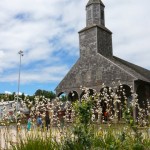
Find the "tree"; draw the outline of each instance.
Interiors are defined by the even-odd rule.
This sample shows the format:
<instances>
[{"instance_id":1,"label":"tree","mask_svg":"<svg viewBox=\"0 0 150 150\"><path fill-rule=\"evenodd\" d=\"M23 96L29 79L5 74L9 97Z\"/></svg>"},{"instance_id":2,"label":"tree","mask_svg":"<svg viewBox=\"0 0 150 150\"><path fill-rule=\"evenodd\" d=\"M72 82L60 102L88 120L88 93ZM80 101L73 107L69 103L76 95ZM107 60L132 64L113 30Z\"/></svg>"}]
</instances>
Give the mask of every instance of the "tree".
<instances>
[{"instance_id":1,"label":"tree","mask_svg":"<svg viewBox=\"0 0 150 150\"><path fill-rule=\"evenodd\" d=\"M55 98L56 98L56 94L54 92L50 91L48 91L39 89L35 92L35 96L44 96L46 98L50 98L51 100Z\"/></svg>"},{"instance_id":2,"label":"tree","mask_svg":"<svg viewBox=\"0 0 150 150\"><path fill-rule=\"evenodd\" d=\"M43 90L39 89L35 92L35 96L42 96L42 91Z\"/></svg>"},{"instance_id":3,"label":"tree","mask_svg":"<svg viewBox=\"0 0 150 150\"><path fill-rule=\"evenodd\" d=\"M0 102L3 98L4 101L13 101L14 99L14 94L7 94L1 93L0 96Z\"/></svg>"}]
</instances>

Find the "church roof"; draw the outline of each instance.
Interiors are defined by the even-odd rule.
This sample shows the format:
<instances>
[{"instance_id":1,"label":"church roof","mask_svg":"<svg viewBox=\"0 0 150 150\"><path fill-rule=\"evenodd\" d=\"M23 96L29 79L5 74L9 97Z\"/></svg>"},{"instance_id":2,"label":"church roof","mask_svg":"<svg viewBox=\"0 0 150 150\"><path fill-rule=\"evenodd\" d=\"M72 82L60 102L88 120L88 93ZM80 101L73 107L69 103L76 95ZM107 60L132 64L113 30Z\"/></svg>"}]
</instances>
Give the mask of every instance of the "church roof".
<instances>
[{"instance_id":1,"label":"church roof","mask_svg":"<svg viewBox=\"0 0 150 150\"><path fill-rule=\"evenodd\" d=\"M88 27L86 27L79 31L78 33L82 32L86 30L88 30L94 27L97 27L102 29L112 34L112 32L104 26L100 25L93 24L95 25L92 25Z\"/></svg>"},{"instance_id":2,"label":"church roof","mask_svg":"<svg viewBox=\"0 0 150 150\"><path fill-rule=\"evenodd\" d=\"M150 71L137 65L133 64L129 62L119 58L115 56L113 56L112 61L116 64L123 68L124 69L128 72L134 75L137 79L142 80L148 82L150 82Z\"/></svg>"},{"instance_id":3,"label":"church roof","mask_svg":"<svg viewBox=\"0 0 150 150\"><path fill-rule=\"evenodd\" d=\"M101 0L89 0L89 1L86 6L86 7L94 3L98 4L96 3L98 3L104 6L105 8L105 6Z\"/></svg>"}]
</instances>

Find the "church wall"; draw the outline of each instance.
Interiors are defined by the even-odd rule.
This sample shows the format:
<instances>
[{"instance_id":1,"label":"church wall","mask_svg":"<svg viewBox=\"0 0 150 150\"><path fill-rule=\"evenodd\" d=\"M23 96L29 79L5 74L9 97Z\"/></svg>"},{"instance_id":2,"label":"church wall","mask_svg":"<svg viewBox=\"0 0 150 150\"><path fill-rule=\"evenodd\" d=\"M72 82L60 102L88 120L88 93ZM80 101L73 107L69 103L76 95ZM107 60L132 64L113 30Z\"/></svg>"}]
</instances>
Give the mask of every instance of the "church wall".
<instances>
[{"instance_id":1,"label":"church wall","mask_svg":"<svg viewBox=\"0 0 150 150\"><path fill-rule=\"evenodd\" d=\"M100 9L99 5L95 4L93 4L93 24L101 25L100 24Z\"/></svg>"},{"instance_id":2,"label":"church wall","mask_svg":"<svg viewBox=\"0 0 150 150\"><path fill-rule=\"evenodd\" d=\"M80 56L82 57L86 57L88 55L92 55L96 54L97 50L97 35L96 37L97 33L96 35L97 32L96 27L92 27L94 28L91 28L82 32L79 33L79 37L80 49Z\"/></svg>"},{"instance_id":3,"label":"church wall","mask_svg":"<svg viewBox=\"0 0 150 150\"><path fill-rule=\"evenodd\" d=\"M100 4L96 3L92 3L94 4L88 6L87 8L86 6L86 26L89 27L95 24L96 25L101 25L105 26L105 17L104 10L104 6L99 3Z\"/></svg>"},{"instance_id":4,"label":"church wall","mask_svg":"<svg viewBox=\"0 0 150 150\"><path fill-rule=\"evenodd\" d=\"M96 77L97 81L101 81L101 83L105 83L108 86L112 86L112 82L114 81L116 82L121 81L122 84L133 85L134 77L133 77L124 70L109 60L103 56L99 54L97 54L95 58L96 62L95 63L96 65L92 68L96 70ZM93 63L95 62L91 62L91 64Z\"/></svg>"},{"instance_id":5,"label":"church wall","mask_svg":"<svg viewBox=\"0 0 150 150\"><path fill-rule=\"evenodd\" d=\"M100 28L97 28L97 34L98 48L98 53L99 53L105 56L106 57L112 57L112 37L111 33L108 32Z\"/></svg>"},{"instance_id":6,"label":"church wall","mask_svg":"<svg viewBox=\"0 0 150 150\"><path fill-rule=\"evenodd\" d=\"M93 13L92 9L93 9L92 5L86 8L86 26L91 26L93 23Z\"/></svg>"},{"instance_id":7,"label":"church wall","mask_svg":"<svg viewBox=\"0 0 150 150\"><path fill-rule=\"evenodd\" d=\"M121 81L122 84L127 84L125 85L133 86L134 82L135 79L129 74L124 70L120 68L110 61L104 57L99 54L92 56L80 57L80 59L66 76L59 86L60 89L65 89L63 90L71 91L73 90L78 91L75 89L80 89L80 86L84 86L89 88L92 89L101 89L103 83L107 86L112 87L112 82L114 82L118 83L118 81Z\"/></svg>"},{"instance_id":8,"label":"church wall","mask_svg":"<svg viewBox=\"0 0 150 150\"><path fill-rule=\"evenodd\" d=\"M99 27L93 27L91 28L90 28L79 33L80 52L80 56L82 57L83 55L83 57L89 55L96 55L94 54L99 53L106 57L112 57L112 36L110 32L108 32L105 30Z\"/></svg>"}]
</instances>

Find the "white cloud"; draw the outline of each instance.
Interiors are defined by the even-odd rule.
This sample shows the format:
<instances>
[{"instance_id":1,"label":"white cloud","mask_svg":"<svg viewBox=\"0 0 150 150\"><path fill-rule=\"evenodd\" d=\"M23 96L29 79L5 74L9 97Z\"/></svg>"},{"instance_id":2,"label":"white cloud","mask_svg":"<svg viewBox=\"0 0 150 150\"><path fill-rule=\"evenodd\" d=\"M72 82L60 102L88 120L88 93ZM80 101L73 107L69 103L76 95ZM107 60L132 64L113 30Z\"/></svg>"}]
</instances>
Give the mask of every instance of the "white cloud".
<instances>
[{"instance_id":1,"label":"white cloud","mask_svg":"<svg viewBox=\"0 0 150 150\"><path fill-rule=\"evenodd\" d=\"M9 91L6 91L3 93L8 94L13 94Z\"/></svg>"},{"instance_id":2,"label":"white cloud","mask_svg":"<svg viewBox=\"0 0 150 150\"><path fill-rule=\"evenodd\" d=\"M14 93L17 95L23 95L22 94L22 92L19 92L20 93L18 94L18 92L16 92ZM26 93L25 95L27 95Z\"/></svg>"},{"instance_id":3,"label":"white cloud","mask_svg":"<svg viewBox=\"0 0 150 150\"><path fill-rule=\"evenodd\" d=\"M122 1L118 0L113 1L109 0L105 0L106 10L106 25L113 33L113 44L114 54L118 56L131 62L146 68L150 70L150 63L148 63L148 58L150 58L150 42L149 44L150 38L150 28L149 30L150 22L149 16L150 10L149 8L150 2L149 0L140 1L140 0L135 1L133 0Z\"/></svg>"},{"instance_id":4,"label":"white cloud","mask_svg":"<svg viewBox=\"0 0 150 150\"><path fill-rule=\"evenodd\" d=\"M45 67L38 69L36 68L32 70L32 68L30 71L30 69L26 71L22 71L21 74L21 79L20 77L21 83L26 84L34 82L42 83L51 82L55 82L61 80L64 74L65 75L69 70L70 69L66 66L54 66L50 67ZM3 82L17 82L18 80L18 73L12 73L11 75L9 74L4 76L0 76L0 81Z\"/></svg>"},{"instance_id":5,"label":"white cloud","mask_svg":"<svg viewBox=\"0 0 150 150\"><path fill-rule=\"evenodd\" d=\"M67 58L65 61L65 57L78 57L79 53L78 31L85 27L85 6L88 1L82 0L17 0L3 0L0 4L0 74L0 82L16 82L18 77L19 58L18 51L23 50L25 55L22 59L22 66L21 79L23 83L38 82L51 82L60 81L69 69L69 63ZM150 47L149 40L150 42L150 21L149 17L150 11L149 7L150 1L146 0L143 1L139 0L128 0L124 1L116 0L115 1L109 0L103 0L106 7L105 11L106 25L113 33L113 44L114 54L133 63L137 64L150 69L150 65L149 61L150 55L149 51ZM64 53L63 57L55 54L55 53ZM40 77L42 72L42 78Z\"/></svg>"},{"instance_id":6,"label":"white cloud","mask_svg":"<svg viewBox=\"0 0 150 150\"><path fill-rule=\"evenodd\" d=\"M71 53L73 53L77 56L79 52L75 52L78 46L78 36L77 32L79 28L82 23L81 20L82 16L78 16L82 10L81 8L75 15L74 8L77 4L80 8L82 3L84 2L78 3L78 1L56 0L43 0L12 0L11 2L8 0L4 0L0 4L1 13L0 14L0 54L1 64L0 62L1 81L5 81L10 82L17 81L17 73L19 61L18 50L23 50L25 55L22 59L22 66L29 67L34 63L35 64L40 61L43 65L41 65L43 70L45 69L45 62L50 64L53 62L54 67L50 66L53 70L57 70L55 64L57 65L59 61L62 62L61 58L58 58L52 54L61 50ZM35 73L33 68L33 67L22 73L24 82L39 81L40 75L37 72L40 72L42 68L34 68L38 71ZM64 74L61 73L61 78L58 71L56 76L52 71L51 75L44 73L45 78L39 82L45 82L45 80L57 81L61 79L69 69L65 67L68 62L64 62L60 67L66 69ZM68 31L73 29L73 33ZM37 5L32 5L35 3Z\"/></svg>"}]
</instances>

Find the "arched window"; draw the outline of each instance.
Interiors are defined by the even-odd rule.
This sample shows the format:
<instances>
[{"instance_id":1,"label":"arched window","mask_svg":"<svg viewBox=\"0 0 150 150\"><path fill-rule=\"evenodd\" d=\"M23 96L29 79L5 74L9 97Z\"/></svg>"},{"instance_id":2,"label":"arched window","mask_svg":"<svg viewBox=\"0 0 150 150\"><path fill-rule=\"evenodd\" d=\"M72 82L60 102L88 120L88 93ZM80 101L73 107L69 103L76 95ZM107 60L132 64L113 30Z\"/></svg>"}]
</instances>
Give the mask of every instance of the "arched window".
<instances>
[{"instance_id":1,"label":"arched window","mask_svg":"<svg viewBox=\"0 0 150 150\"><path fill-rule=\"evenodd\" d=\"M118 98L120 101L120 103L117 103L117 108L115 109L118 109L118 119L120 120L123 116L123 109L129 107L130 107L130 103L132 99L132 94L131 96L132 92L131 94L131 89L128 85L122 84L124 85L120 85L117 90L116 93L118 97Z\"/></svg>"},{"instance_id":2,"label":"arched window","mask_svg":"<svg viewBox=\"0 0 150 150\"><path fill-rule=\"evenodd\" d=\"M63 102L64 102L68 100L67 95L67 93L63 92L62 92L58 94L59 99Z\"/></svg>"},{"instance_id":3,"label":"arched window","mask_svg":"<svg viewBox=\"0 0 150 150\"><path fill-rule=\"evenodd\" d=\"M68 100L72 102L74 102L79 99L78 94L76 91L71 91L68 95Z\"/></svg>"},{"instance_id":4,"label":"arched window","mask_svg":"<svg viewBox=\"0 0 150 150\"><path fill-rule=\"evenodd\" d=\"M81 100L86 93L88 97L95 95L94 94L94 90L92 89L89 89L85 90L81 93L80 98Z\"/></svg>"},{"instance_id":5,"label":"arched window","mask_svg":"<svg viewBox=\"0 0 150 150\"><path fill-rule=\"evenodd\" d=\"M101 89L100 92L100 105L102 109L102 115L105 121L108 121L110 116L114 114L113 109L114 108L113 103L113 90L112 89L108 87L105 87Z\"/></svg>"},{"instance_id":6,"label":"arched window","mask_svg":"<svg viewBox=\"0 0 150 150\"><path fill-rule=\"evenodd\" d=\"M137 89L136 93L138 94L138 102L140 107L145 109L147 106L147 99L146 92L146 88L144 84L140 84Z\"/></svg>"}]
</instances>

